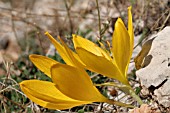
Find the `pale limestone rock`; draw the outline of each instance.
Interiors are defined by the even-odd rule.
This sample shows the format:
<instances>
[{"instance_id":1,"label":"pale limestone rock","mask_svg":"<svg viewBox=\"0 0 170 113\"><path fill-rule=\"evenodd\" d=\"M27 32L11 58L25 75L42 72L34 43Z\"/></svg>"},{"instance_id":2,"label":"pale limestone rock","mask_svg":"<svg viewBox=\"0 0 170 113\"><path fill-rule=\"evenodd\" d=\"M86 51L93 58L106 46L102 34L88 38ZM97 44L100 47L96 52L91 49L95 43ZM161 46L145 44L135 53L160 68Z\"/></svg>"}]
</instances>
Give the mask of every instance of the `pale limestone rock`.
<instances>
[{"instance_id":1,"label":"pale limestone rock","mask_svg":"<svg viewBox=\"0 0 170 113\"><path fill-rule=\"evenodd\" d=\"M146 67L142 68L136 72L137 78L138 76L141 82L141 85L146 87L147 88L154 88L154 96L156 96L156 100L165 107L170 107L170 87L169 89L170 83L170 27L167 27L162 30L162 31L158 33L152 43L151 49L150 50L147 56L151 56L150 62ZM146 57L145 58L146 60Z\"/></svg>"}]
</instances>

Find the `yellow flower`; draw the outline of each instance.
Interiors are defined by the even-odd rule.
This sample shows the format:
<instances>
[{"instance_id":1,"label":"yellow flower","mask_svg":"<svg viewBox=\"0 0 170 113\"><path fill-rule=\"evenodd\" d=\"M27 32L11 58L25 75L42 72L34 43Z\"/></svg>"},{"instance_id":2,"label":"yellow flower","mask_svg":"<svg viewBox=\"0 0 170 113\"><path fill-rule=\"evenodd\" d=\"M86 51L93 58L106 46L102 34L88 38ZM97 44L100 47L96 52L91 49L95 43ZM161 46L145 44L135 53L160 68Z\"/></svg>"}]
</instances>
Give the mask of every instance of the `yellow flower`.
<instances>
[{"instance_id":1,"label":"yellow flower","mask_svg":"<svg viewBox=\"0 0 170 113\"><path fill-rule=\"evenodd\" d=\"M20 86L22 90L27 96L30 99L37 104L50 109L60 109L60 110L64 109L73 108L72 107L84 104L88 104L94 102L106 102L110 104L114 104L122 106L132 107L133 106L129 105L123 103L108 99L101 94L93 84L90 78L83 68L79 68L72 66L60 63L47 57L39 55L30 55L30 58L33 63L42 71L46 74L52 79L53 83L51 82L36 80L26 80L20 83Z\"/></svg>"},{"instance_id":2,"label":"yellow flower","mask_svg":"<svg viewBox=\"0 0 170 113\"><path fill-rule=\"evenodd\" d=\"M113 48L112 50L114 59L112 59L108 53L99 47L95 44L79 36L73 35L73 40L75 48L77 53L74 52L68 48L64 42L60 39L61 44L57 41L47 32L45 33L56 48L60 55L67 64L62 64L54 60L44 56L38 55L30 55L30 59L34 64L38 68L48 76L52 79L52 82L43 81L39 80L27 80L20 83L20 86L22 90L27 96L30 99L34 102L44 107L52 109L61 109L59 110L71 108L78 105L87 104L94 102L106 102L110 104L114 104L122 106L133 107L123 103L108 99L101 94L93 84L89 76L84 69L88 69L90 70L104 75L118 80L124 84L129 85L126 77L126 73L132 52L133 46L133 32L131 12L131 8L128 8L129 18L128 32L120 18L118 19L115 25L115 30L113 36Z\"/></svg>"},{"instance_id":3,"label":"yellow flower","mask_svg":"<svg viewBox=\"0 0 170 113\"><path fill-rule=\"evenodd\" d=\"M124 84L127 85L129 85L127 78L127 71L130 60L132 54L133 48L133 42L134 38L133 33L132 16L131 11L131 7L129 7L128 10L128 31L126 28L124 24L120 18L119 17L115 24L115 29L113 34L112 43L112 48L111 50L113 55L112 57L114 58L111 58L109 54L101 48L92 42L86 39L76 35L73 35L73 38L74 46L80 58L86 66L86 68L90 70L101 74L118 80Z\"/></svg>"}]
</instances>

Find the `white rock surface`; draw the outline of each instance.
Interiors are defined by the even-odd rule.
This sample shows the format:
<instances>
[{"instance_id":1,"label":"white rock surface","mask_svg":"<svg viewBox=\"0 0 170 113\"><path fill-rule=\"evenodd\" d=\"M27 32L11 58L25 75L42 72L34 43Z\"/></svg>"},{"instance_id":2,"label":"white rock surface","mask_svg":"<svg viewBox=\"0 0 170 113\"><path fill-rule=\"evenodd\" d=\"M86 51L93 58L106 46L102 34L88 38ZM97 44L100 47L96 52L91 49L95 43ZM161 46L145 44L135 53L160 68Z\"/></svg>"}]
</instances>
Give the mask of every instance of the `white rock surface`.
<instances>
[{"instance_id":1,"label":"white rock surface","mask_svg":"<svg viewBox=\"0 0 170 113\"><path fill-rule=\"evenodd\" d=\"M136 72L137 78L138 76L141 82L141 85L146 87L147 88L154 87L155 89L153 93L154 93L154 96L156 96L156 100L162 105L165 107L170 107L170 87L169 89L170 83L170 27L167 27L162 30L162 31L158 33L152 43L152 46L147 56L151 56L151 60L149 64L145 67L141 69Z\"/></svg>"}]
</instances>

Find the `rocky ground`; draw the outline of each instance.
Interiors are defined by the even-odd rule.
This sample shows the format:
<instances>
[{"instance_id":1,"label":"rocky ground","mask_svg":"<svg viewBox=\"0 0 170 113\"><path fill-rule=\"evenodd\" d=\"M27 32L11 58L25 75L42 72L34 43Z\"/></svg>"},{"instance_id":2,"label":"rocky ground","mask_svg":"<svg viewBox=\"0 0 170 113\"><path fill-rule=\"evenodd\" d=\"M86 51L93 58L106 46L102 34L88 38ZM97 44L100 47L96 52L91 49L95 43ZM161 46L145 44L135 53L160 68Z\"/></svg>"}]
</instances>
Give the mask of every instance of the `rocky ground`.
<instances>
[{"instance_id":1,"label":"rocky ground","mask_svg":"<svg viewBox=\"0 0 170 113\"><path fill-rule=\"evenodd\" d=\"M34 53L45 55L55 55L54 48L44 35L44 31L49 31L54 36L60 35L69 46L72 47L71 36L72 32L78 34L96 42L99 38L98 21L99 18L95 0L40 0L0 0L0 41L0 83L1 81L0 92L1 106L0 111L6 109L6 112L27 112L31 111L44 112L54 112L40 107L27 100L22 103L18 103L22 100L18 94L11 91L17 92L21 90L17 87L10 88L25 79L37 78L42 79L49 79L47 78L41 78L40 71L32 72L33 66L28 59L28 55ZM135 89L140 88L139 94L144 101L150 105L148 106L141 107L141 111L148 109L154 112L168 112L170 105L170 91L168 87L170 85L169 78L170 73L169 64L169 51L170 47L168 43L170 38L168 34L170 34L170 27L165 27L170 25L170 0L152 0L154 1L144 0L138 1L132 0L128 1L122 0L99 0L99 7L103 32L103 44L107 41L111 41L111 36L114 29L114 24L117 18L121 17L127 25L127 7L131 5L132 7L133 19L135 34L135 44L133 56L129 70L129 75L135 75L135 80L130 82L132 83ZM103 112L128 112L128 109L109 107L103 107ZM88 107L90 110L95 108L96 112L100 107L97 103L97 107L92 106ZM26 106L32 109L22 110ZM140 111L138 107L135 113ZM5 81L8 77L12 79ZM120 99L122 95L118 92ZM79 108L76 108L71 111L75 111ZM9 108L10 104L14 108ZM56 59L61 60L58 56ZM150 43L147 46L146 42ZM136 68L134 67L136 62ZM146 46L142 45L146 44Z\"/></svg>"}]
</instances>

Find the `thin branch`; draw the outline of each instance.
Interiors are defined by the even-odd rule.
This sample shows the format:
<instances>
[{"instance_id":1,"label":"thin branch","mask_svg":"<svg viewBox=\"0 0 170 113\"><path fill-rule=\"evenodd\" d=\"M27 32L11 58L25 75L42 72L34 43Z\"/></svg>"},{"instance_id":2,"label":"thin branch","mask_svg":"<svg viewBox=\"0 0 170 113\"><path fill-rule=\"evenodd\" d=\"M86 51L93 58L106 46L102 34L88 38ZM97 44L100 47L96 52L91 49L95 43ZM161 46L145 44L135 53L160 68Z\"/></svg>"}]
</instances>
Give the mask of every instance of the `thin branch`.
<instances>
[{"instance_id":1,"label":"thin branch","mask_svg":"<svg viewBox=\"0 0 170 113\"><path fill-rule=\"evenodd\" d=\"M170 16L170 10L167 12L169 12L168 15L164 21L162 25L159 30L160 31L163 29L167 21L169 20Z\"/></svg>"},{"instance_id":2,"label":"thin branch","mask_svg":"<svg viewBox=\"0 0 170 113\"><path fill-rule=\"evenodd\" d=\"M73 26L70 13L70 7L68 5L66 0L64 0L65 6L67 11L67 15L69 19L70 27L70 33L72 36L73 30Z\"/></svg>"},{"instance_id":3,"label":"thin branch","mask_svg":"<svg viewBox=\"0 0 170 113\"><path fill-rule=\"evenodd\" d=\"M99 36L100 39L98 40L101 42L102 41L101 30L101 25L100 12L99 7L98 0L96 0L97 7L98 15L98 21L99 33L100 38Z\"/></svg>"},{"instance_id":4,"label":"thin branch","mask_svg":"<svg viewBox=\"0 0 170 113\"><path fill-rule=\"evenodd\" d=\"M42 53L44 54L42 55L45 55L45 51L44 53L45 47L44 49L42 43L40 33L41 32L37 31L36 35L39 41Z\"/></svg>"}]
</instances>

